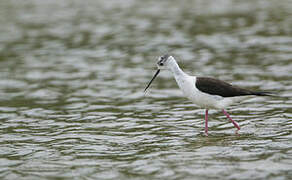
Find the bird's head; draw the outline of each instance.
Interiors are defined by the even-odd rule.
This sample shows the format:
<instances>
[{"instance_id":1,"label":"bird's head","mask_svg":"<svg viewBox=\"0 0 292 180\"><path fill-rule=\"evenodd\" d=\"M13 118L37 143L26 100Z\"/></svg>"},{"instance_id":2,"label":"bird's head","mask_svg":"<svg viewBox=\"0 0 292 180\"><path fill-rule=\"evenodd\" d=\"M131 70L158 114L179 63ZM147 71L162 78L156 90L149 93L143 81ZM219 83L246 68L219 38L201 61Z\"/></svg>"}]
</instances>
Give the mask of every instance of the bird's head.
<instances>
[{"instance_id":1,"label":"bird's head","mask_svg":"<svg viewBox=\"0 0 292 180\"><path fill-rule=\"evenodd\" d=\"M173 61L175 61L174 57L167 54L163 56L160 56L157 63L158 70L159 69L168 69L168 71L173 63Z\"/></svg>"},{"instance_id":2,"label":"bird's head","mask_svg":"<svg viewBox=\"0 0 292 180\"><path fill-rule=\"evenodd\" d=\"M151 84L155 78L156 78L160 71L160 70L165 69L170 70L171 66L173 66L176 62L174 58L174 57L171 56L166 54L167 55L161 56L159 58L157 64L158 69L151 80L146 87L144 91L145 92Z\"/></svg>"}]
</instances>

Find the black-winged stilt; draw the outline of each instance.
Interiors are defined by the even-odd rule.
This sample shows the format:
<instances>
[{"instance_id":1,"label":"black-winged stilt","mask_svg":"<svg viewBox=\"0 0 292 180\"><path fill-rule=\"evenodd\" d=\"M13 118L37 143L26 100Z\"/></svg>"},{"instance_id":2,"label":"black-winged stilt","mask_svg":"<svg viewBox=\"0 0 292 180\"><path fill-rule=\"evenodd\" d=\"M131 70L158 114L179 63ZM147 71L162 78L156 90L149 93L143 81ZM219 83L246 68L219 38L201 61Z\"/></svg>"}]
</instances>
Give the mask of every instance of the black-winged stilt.
<instances>
[{"instance_id":1,"label":"black-winged stilt","mask_svg":"<svg viewBox=\"0 0 292 180\"><path fill-rule=\"evenodd\" d=\"M206 108L205 115L205 134L208 135L208 109L218 109L222 111L238 130L240 130L239 126L230 116L225 110L225 108L237 102L241 101L244 97L252 95L261 96L267 96L271 95L267 92L255 91L249 90L234 86L226 82L217 79L206 77L202 77L190 76L183 72L177 63L173 56L165 55L160 57L157 63L158 69L157 71L147 86L144 91L145 92L162 69L170 70L174 76L177 83L180 88L183 92L186 97L194 103L202 108Z\"/></svg>"}]
</instances>

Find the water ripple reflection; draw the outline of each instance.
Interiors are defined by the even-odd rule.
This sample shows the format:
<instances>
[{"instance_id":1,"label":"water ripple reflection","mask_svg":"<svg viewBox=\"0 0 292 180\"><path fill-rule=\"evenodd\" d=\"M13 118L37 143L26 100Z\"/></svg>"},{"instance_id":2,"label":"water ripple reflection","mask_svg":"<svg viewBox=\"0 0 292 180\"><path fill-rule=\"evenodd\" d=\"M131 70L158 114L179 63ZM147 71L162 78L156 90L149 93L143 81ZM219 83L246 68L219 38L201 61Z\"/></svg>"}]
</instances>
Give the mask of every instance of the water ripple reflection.
<instances>
[{"instance_id":1,"label":"water ripple reflection","mask_svg":"<svg viewBox=\"0 0 292 180\"><path fill-rule=\"evenodd\" d=\"M183 0L179 3L175 1L136 1L132 0L120 1L109 0L105 1L37 1L29 0L25 1L0 1L0 15L0 58L0 179L179 179L290 179L292 163L292 120L292 94L291 71L292 67L291 11L292 6L289 0L277 1L243 1L221 0L216 3L210 0L202 1ZM187 73L200 75L217 77L243 87L276 92L276 97L255 97L233 107L229 111L242 128L239 134L220 112L210 110L210 135L206 138L203 133L204 124L203 120L204 112L183 97L170 73L163 72L145 95L142 91L154 72L156 57L167 52L173 54Z\"/></svg>"}]
</instances>

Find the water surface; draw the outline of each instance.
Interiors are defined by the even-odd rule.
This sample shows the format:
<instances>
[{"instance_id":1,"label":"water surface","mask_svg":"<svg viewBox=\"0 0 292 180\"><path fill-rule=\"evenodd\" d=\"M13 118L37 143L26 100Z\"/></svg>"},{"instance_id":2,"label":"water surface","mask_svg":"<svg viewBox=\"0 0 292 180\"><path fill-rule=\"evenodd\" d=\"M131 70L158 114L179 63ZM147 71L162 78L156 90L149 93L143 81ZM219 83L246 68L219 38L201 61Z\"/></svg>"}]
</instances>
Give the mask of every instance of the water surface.
<instances>
[{"instance_id":1,"label":"water surface","mask_svg":"<svg viewBox=\"0 0 292 180\"><path fill-rule=\"evenodd\" d=\"M221 0L216 2L209 0L157 1L112 0L102 1L81 1L1 0L0 5L0 146L0 179L214 179L292 179L292 92L292 4L290 0L275 1L249 0L243 1ZM215 77L246 88L275 92L279 96L273 97L255 97L228 109L233 119L237 121L242 128L237 136L233 126L221 112L210 111L209 137L203 136L204 124L204 110L200 109L183 97L170 72L162 72L145 95L143 90L156 69L155 65L157 57L166 53L172 54L187 73L195 75Z\"/></svg>"}]
</instances>

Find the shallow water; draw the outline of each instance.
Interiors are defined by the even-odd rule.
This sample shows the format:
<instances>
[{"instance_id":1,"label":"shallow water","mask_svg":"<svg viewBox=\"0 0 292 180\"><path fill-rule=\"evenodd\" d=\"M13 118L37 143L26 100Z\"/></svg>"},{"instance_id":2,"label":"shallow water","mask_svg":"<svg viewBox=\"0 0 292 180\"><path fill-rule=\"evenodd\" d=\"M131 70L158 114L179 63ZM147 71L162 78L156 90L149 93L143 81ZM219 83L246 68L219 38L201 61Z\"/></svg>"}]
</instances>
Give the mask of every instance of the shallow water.
<instances>
[{"instance_id":1,"label":"shallow water","mask_svg":"<svg viewBox=\"0 0 292 180\"><path fill-rule=\"evenodd\" d=\"M101 1L79 1L1 0L0 5L0 144L0 179L7 179L258 179L287 179L292 178L292 53L292 4L290 0L276 1L249 0L245 1L220 0L215 3L210 0L156 1L113 0ZM221 112L210 111L209 137L203 136L204 120L204 110L200 109L183 97L170 72L162 72L145 95L143 91L156 69L155 64L158 56L169 53L175 56L182 68L189 74L216 77L246 88L276 92L277 97L254 97L227 110L242 128L238 134Z\"/></svg>"}]
</instances>

